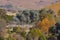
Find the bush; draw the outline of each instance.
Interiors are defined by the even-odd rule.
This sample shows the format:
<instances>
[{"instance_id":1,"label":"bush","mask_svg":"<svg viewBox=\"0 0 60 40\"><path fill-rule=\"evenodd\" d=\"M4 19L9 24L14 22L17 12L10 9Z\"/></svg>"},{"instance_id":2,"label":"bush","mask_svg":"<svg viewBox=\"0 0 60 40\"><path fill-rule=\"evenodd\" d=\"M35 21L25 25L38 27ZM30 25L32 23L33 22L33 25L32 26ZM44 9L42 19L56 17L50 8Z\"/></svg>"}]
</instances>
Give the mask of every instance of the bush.
<instances>
[{"instance_id":1,"label":"bush","mask_svg":"<svg viewBox=\"0 0 60 40\"><path fill-rule=\"evenodd\" d=\"M0 40L4 40L4 37L0 37Z\"/></svg>"}]
</instances>

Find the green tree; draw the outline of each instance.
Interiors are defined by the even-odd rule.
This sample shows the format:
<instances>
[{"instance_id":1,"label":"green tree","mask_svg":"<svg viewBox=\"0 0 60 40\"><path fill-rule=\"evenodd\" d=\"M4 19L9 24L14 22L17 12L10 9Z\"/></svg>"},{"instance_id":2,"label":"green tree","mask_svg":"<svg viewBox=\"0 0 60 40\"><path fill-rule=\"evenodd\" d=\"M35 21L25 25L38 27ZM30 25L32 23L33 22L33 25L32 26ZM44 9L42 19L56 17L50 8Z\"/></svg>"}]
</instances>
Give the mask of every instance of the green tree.
<instances>
[{"instance_id":1,"label":"green tree","mask_svg":"<svg viewBox=\"0 0 60 40\"><path fill-rule=\"evenodd\" d=\"M5 9L0 9L0 18L1 18L5 15L6 11Z\"/></svg>"},{"instance_id":2,"label":"green tree","mask_svg":"<svg viewBox=\"0 0 60 40\"><path fill-rule=\"evenodd\" d=\"M13 16L10 16L6 15L6 10L4 9L0 9L0 18L5 20L6 22L10 22L13 18Z\"/></svg>"},{"instance_id":3,"label":"green tree","mask_svg":"<svg viewBox=\"0 0 60 40\"><path fill-rule=\"evenodd\" d=\"M57 21L55 22L59 22L60 20L60 10L58 10L55 20Z\"/></svg>"},{"instance_id":4,"label":"green tree","mask_svg":"<svg viewBox=\"0 0 60 40\"><path fill-rule=\"evenodd\" d=\"M15 40L13 37L12 38L10 34L8 38L6 39L8 40Z\"/></svg>"},{"instance_id":5,"label":"green tree","mask_svg":"<svg viewBox=\"0 0 60 40\"><path fill-rule=\"evenodd\" d=\"M20 27L14 27L13 30L13 32L20 33L21 31Z\"/></svg>"},{"instance_id":6,"label":"green tree","mask_svg":"<svg viewBox=\"0 0 60 40\"><path fill-rule=\"evenodd\" d=\"M46 40L46 38L44 34L42 33L40 29L31 29L29 33L30 33L30 35L33 39L34 40L35 37L39 37L38 38L40 37L40 40Z\"/></svg>"},{"instance_id":7,"label":"green tree","mask_svg":"<svg viewBox=\"0 0 60 40\"><path fill-rule=\"evenodd\" d=\"M41 20L42 20L47 17L48 17L50 21L54 16L54 11L50 9L42 9L40 10L39 11L39 15Z\"/></svg>"},{"instance_id":8,"label":"green tree","mask_svg":"<svg viewBox=\"0 0 60 40\"><path fill-rule=\"evenodd\" d=\"M57 15L60 16L60 10L59 10Z\"/></svg>"},{"instance_id":9,"label":"green tree","mask_svg":"<svg viewBox=\"0 0 60 40\"><path fill-rule=\"evenodd\" d=\"M7 22L9 22L13 20L13 16L10 16L5 14L3 17L3 19Z\"/></svg>"},{"instance_id":10,"label":"green tree","mask_svg":"<svg viewBox=\"0 0 60 40\"><path fill-rule=\"evenodd\" d=\"M20 31L20 35L25 38L26 38L26 33L27 32L23 31L21 33Z\"/></svg>"},{"instance_id":11,"label":"green tree","mask_svg":"<svg viewBox=\"0 0 60 40\"><path fill-rule=\"evenodd\" d=\"M12 36L11 34L13 33L8 29L8 33L9 35L7 39L5 40L15 40Z\"/></svg>"},{"instance_id":12,"label":"green tree","mask_svg":"<svg viewBox=\"0 0 60 40\"><path fill-rule=\"evenodd\" d=\"M0 40L4 40L4 37L0 37Z\"/></svg>"}]
</instances>

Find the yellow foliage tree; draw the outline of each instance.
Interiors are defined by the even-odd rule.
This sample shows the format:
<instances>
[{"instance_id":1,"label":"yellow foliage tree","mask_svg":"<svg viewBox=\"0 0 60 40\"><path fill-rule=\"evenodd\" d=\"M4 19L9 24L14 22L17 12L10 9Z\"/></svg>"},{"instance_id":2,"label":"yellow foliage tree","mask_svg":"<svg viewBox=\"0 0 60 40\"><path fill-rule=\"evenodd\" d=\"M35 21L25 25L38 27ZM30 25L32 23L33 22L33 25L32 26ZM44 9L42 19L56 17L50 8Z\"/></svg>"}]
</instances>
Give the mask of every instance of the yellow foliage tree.
<instances>
[{"instance_id":1,"label":"yellow foliage tree","mask_svg":"<svg viewBox=\"0 0 60 40\"><path fill-rule=\"evenodd\" d=\"M54 24L53 20L49 20L48 18L44 18L43 20L38 22L37 24L38 28L40 28L43 32L47 33L49 28L50 27Z\"/></svg>"}]
</instances>

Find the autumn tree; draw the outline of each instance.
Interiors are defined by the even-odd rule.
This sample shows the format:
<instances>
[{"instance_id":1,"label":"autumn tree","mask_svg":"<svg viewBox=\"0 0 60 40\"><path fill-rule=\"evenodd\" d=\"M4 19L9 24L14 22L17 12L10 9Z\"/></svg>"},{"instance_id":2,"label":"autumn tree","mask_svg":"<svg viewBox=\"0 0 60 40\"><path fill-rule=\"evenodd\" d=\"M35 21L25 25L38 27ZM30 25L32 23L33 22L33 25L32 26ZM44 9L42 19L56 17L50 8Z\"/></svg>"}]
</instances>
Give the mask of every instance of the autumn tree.
<instances>
[{"instance_id":1,"label":"autumn tree","mask_svg":"<svg viewBox=\"0 0 60 40\"><path fill-rule=\"evenodd\" d=\"M48 32L49 26L50 28L50 23L48 19L46 18L43 20L38 22L37 27L38 25L38 29L39 28L44 32Z\"/></svg>"},{"instance_id":2,"label":"autumn tree","mask_svg":"<svg viewBox=\"0 0 60 40\"><path fill-rule=\"evenodd\" d=\"M49 27L53 26L54 24L55 26L55 22L54 15L52 15L54 12L50 10L51 11L44 9L43 9L39 11L40 15L40 19L37 23L38 28L39 28L44 32L48 32Z\"/></svg>"}]
</instances>

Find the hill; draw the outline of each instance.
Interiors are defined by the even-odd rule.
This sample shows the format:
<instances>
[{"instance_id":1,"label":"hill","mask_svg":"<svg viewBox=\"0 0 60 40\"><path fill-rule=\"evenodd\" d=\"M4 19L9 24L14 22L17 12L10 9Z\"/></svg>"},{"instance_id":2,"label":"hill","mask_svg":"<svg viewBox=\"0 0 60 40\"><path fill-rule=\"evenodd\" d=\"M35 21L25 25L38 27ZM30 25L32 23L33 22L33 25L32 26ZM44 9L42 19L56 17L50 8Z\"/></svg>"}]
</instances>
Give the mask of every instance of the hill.
<instances>
[{"instance_id":1,"label":"hill","mask_svg":"<svg viewBox=\"0 0 60 40\"><path fill-rule=\"evenodd\" d=\"M44 8L46 6L51 4L52 3L60 2L59 0L0 0L0 7L6 7L11 8L11 4L13 7L13 8L17 8L20 9L18 8L23 9L36 9L34 10ZM4 6L1 6L2 5Z\"/></svg>"},{"instance_id":2,"label":"hill","mask_svg":"<svg viewBox=\"0 0 60 40\"><path fill-rule=\"evenodd\" d=\"M60 2L50 5L48 5L47 8L49 8L53 10L54 10L55 13L59 12L57 11L60 10Z\"/></svg>"}]
</instances>

